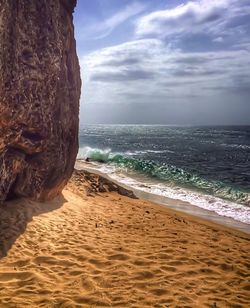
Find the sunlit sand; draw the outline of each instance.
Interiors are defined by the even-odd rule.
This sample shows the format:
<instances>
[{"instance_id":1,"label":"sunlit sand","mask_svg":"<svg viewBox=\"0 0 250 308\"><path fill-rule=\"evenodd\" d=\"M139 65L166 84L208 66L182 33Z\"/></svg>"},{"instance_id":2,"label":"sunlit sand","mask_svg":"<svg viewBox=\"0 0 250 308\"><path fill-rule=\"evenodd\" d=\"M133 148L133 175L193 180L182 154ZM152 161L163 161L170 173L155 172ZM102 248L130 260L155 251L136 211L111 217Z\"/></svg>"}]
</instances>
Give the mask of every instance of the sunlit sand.
<instances>
[{"instance_id":1,"label":"sunlit sand","mask_svg":"<svg viewBox=\"0 0 250 308\"><path fill-rule=\"evenodd\" d=\"M249 255L250 251L249 238L245 234L200 221L184 214L180 214L149 202L120 195L116 192L95 192L97 177L93 187L76 176L59 197L53 201L42 204L24 200L11 202L1 208L1 229L0 234L2 258L0 262L0 307L169 307L247 307L249 303Z\"/></svg>"}]
</instances>

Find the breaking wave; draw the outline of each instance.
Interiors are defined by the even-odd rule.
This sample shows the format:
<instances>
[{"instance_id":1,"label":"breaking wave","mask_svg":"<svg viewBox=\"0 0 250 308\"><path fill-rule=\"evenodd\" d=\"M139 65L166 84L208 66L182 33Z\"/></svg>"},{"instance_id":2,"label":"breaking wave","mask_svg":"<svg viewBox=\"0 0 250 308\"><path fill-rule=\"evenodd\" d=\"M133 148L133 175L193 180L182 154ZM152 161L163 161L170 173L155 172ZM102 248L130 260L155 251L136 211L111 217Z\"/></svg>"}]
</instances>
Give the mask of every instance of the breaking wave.
<instances>
[{"instance_id":1,"label":"breaking wave","mask_svg":"<svg viewBox=\"0 0 250 308\"><path fill-rule=\"evenodd\" d=\"M193 191L197 191L220 198L245 205L250 206L250 197L248 192L228 185L220 181L214 181L203 178L196 174L169 164L160 164L154 161L132 157L132 153L127 154L117 153L112 153L110 149L103 150L87 147L82 149L79 155L80 160L88 158L93 161L110 164L116 167L117 169L127 171L134 171L149 177L155 178L163 182L168 186L176 186L189 189Z\"/></svg>"}]
</instances>

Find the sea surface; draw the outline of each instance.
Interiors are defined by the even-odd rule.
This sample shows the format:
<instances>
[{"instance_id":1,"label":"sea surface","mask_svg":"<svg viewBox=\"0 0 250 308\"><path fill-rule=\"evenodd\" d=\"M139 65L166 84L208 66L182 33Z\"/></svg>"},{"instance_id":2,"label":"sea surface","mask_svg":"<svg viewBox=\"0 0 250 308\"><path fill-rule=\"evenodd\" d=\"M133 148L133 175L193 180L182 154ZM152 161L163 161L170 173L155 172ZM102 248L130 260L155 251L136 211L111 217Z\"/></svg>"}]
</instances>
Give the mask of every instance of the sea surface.
<instances>
[{"instance_id":1,"label":"sea surface","mask_svg":"<svg viewBox=\"0 0 250 308\"><path fill-rule=\"evenodd\" d=\"M87 125L81 127L79 136L80 146L78 159L89 159L96 164L97 168L111 177L125 184L147 192L187 202L199 207L215 212L219 215L229 217L250 225L250 126L242 126L190 127L167 126L151 125Z\"/></svg>"}]
</instances>

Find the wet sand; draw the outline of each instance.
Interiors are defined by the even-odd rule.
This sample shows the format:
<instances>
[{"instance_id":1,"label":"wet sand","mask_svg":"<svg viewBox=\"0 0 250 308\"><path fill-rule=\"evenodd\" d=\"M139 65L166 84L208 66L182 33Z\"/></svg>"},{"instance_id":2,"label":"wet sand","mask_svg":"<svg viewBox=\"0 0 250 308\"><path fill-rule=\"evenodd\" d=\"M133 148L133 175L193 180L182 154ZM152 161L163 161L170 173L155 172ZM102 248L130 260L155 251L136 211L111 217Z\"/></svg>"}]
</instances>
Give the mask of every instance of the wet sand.
<instances>
[{"instance_id":1,"label":"wet sand","mask_svg":"<svg viewBox=\"0 0 250 308\"><path fill-rule=\"evenodd\" d=\"M94 173L111 181L124 188L132 191L138 198L143 199L165 206L169 209L175 210L179 212L188 214L194 217L200 218L208 222L213 222L222 226L241 231L250 235L250 225L233 219L228 217L218 215L216 212L204 209L183 201L169 198L144 191L128 185L119 182L106 173L104 173L99 169L100 165L90 162L86 163L85 161L81 160L77 160L75 166L76 170L84 170L89 172Z\"/></svg>"},{"instance_id":2,"label":"wet sand","mask_svg":"<svg viewBox=\"0 0 250 308\"><path fill-rule=\"evenodd\" d=\"M141 199L135 199L131 192L127 192L102 180L98 175L85 174L76 172L63 194L54 200L43 204L26 200L12 201L0 207L0 307L250 307L250 243L249 235L171 210Z\"/></svg>"}]
</instances>

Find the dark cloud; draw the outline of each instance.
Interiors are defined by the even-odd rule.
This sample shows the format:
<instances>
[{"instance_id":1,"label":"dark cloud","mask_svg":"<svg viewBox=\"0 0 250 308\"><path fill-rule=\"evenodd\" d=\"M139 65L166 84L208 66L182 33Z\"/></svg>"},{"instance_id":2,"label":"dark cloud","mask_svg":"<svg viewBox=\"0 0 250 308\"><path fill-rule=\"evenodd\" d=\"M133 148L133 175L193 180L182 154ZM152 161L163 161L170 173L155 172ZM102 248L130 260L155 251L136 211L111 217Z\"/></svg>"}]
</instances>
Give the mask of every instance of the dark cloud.
<instances>
[{"instance_id":1,"label":"dark cloud","mask_svg":"<svg viewBox=\"0 0 250 308\"><path fill-rule=\"evenodd\" d=\"M119 59L113 59L106 61L102 62L102 63L98 65L102 66L108 66L112 67L123 66L127 66L136 64L140 63L140 59L132 57L131 58Z\"/></svg>"},{"instance_id":2,"label":"dark cloud","mask_svg":"<svg viewBox=\"0 0 250 308\"><path fill-rule=\"evenodd\" d=\"M244 15L236 16L224 22L225 28L231 29L236 28L240 28L241 31L249 29L250 25L250 13L244 13Z\"/></svg>"},{"instance_id":3,"label":"dark cloud","mask_svg":"<svg viewBox=\"0 0 250 308\"><path fill-rule=\"evenodd\" d=\"M213 59L205 58L204 56L200 56L196 55L194 56L185 56L177 58L172 59L171 61L172 63L189 64L203 64L211 61ZM169 60L168 61L169 63Z\"/></svg>"},{"instance_id":4,"label":"dark cloud","mask_svg":"<svg viewBox=\"0 0 250 308\"><path fill-rule=\"evenodd\" d=\"M200 20L199 19L197 23L200 24L204 24L205 22L205 24L213 22L220 19L224 17L224 13L221 9L220 11L214 11L210 12L210 14L203 16Z\"/></svg>"},{"instance_id":5,"label":"dark cloud","mask_svg":"<svg viewBox=\"0 0 250 308\"><path fill-rule=\"evenodd\" d=\"M169 88L182 87L188 85L190 86L199 84L200 82L201 81L193 80L185 80L181 79L183 80L173 81L169 80L163 81L162 80L159 84L164 87L171 87Z\"/></svg>"},{"instance_id":6,"label":"dark cloud","mask_svg":"<svg viewBox=\"0 0 250 308\"><path fill-rule=\"evenodd\" d=\"M175 43L176 47L181 48L181 50L188 52L200 52L217 51L221 50L222 45L224 46L228 43L225 41L221 42L221 44L217 44L219 43L213 40L215 40L215 36L208 33L203 32L201 33L193 33L189 32L191 33L186 33L178 35L175 40Z\"/></svg>"},{"instance_id":7,"label":"dark cloud","mask_svg":"<svg viewBox=\"0 0 250 308\"><path fill-rule=\"evenodd\" d=\"M227 84L221 84L223 85L218 84L213 86L202 86L203 90L204 89L212 90L213 92L217 91L220 92L224 92L224 94L227 94L228 93L237 95L239 98L239 100L242 96L246 96L250 97L250 78L248 77L234 76L232 80Z\"/></svg>"},{"instance_id":8,"label":"dark cloud","mask_svg":"<svg viewBox=\"0 0 250 308\"><path fill-rule=\"evenodd\" d=\"M131 69L133 70L125 70L118 72L99 72L92 74L91 79L92 81L107 82L112 82L129 81L142 80L146 80L153 79L154 77L154 73L150 71L140 70L135 70Z\"/></svg>"},{"instance_id":9,"label":"dark cloud","mask_svg":"<svg viewBox=\"0 0 250 308\"><path fill-rule=\"evenodd\" d=\"M198 67L191 67L189 68L179 68L179 69L172 72L171 75L178 77L183 77L200 76L210 76L215 75L217 76L223 74L224 72L223 70L213 69L201 69Z\"/></svg>"}]
</instances>

